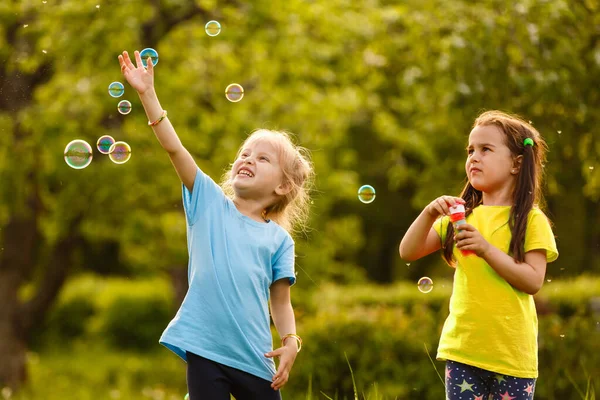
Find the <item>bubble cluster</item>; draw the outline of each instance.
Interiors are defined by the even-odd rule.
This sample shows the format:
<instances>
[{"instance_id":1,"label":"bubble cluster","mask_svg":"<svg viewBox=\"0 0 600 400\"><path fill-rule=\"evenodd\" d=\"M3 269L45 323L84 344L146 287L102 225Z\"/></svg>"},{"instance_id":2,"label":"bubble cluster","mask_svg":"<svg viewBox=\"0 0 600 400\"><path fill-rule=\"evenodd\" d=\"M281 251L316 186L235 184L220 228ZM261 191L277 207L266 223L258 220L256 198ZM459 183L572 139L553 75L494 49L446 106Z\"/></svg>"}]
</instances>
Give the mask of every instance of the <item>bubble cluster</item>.
<instances>
[{"instance_id":1,"label":"bubble cluster","mask_svg":"<svg viewBox=\"0 0 600 400\"><path fill-rule=\"evenodd\" d=\"M375 200L376 194L375 190L372 186L368 185L364 185L359 188L358 193L358 198L362 203L367 204L371 203Z\"/></svg>"},{"instance_id":2,"label":"bubble cluster","mask_svg":"<svg viewBox=\"0 0 600 400\"><path fill-rule=\"evenodd\" d=\"M68 166L75 169L82 169L86 167L91 163L93 156L92 151L92 147L85 141L80 139L76 139L68 143L64 151L64 159Z\"/></svg>"},{"instance_id":3,"label":"bubble cluster","mask_svg":"<svg viewBox=\"0 0 600 400\"><path fill-rule=\"evenodd\" d=\"M231 102L238 102L243 98L244 94L244 90L242 86L236 83L232 83L226 87L225 92L226 98Z\"/></svg>"}]
</instances>

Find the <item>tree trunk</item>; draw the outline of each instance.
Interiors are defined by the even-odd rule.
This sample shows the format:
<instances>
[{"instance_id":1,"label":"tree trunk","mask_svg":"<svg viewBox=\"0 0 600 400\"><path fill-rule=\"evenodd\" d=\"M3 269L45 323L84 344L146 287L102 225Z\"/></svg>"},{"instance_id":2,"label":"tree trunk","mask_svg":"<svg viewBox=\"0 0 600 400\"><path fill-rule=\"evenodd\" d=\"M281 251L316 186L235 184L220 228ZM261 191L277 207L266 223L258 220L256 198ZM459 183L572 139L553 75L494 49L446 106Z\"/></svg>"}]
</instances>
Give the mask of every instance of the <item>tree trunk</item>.
<instances>
[{"instance_id":1,"label":"tree trunk","mask_svg":"<svg viewBox=\"0 0 600 400\"><path fill-rule=\"evenodd\" d=\"M7 386L14 390L18 389L21 384L26 380L26 348L25 336L21 330L21 325L18 316L19 307L17 293L21 278L18 271L0 268L0 388Z\"/></svg>"}]
</instances>

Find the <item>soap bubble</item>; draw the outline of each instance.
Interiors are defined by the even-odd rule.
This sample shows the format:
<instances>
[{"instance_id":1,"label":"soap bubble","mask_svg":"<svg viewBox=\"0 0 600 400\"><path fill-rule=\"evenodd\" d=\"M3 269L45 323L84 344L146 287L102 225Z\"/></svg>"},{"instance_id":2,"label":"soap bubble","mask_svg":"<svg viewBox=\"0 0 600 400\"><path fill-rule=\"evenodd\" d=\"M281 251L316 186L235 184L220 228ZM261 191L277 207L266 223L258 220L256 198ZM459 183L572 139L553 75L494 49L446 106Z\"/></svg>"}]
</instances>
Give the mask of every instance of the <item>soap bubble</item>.
<instances>
[{"instance_id":1,"label":"soap bubble","mask_svg":"<svg viewBox=\"0 0 600 400\"><path fill-rule=\"evenodd\" d=\"M418 284L418 288L420 292L424 293L428 293L432 291L433 287L433 282L431 278L427 277L423 277L419 279Z\"/></svg>"},{"instance_id":2,"label":"soap bubble","mask_svg":"<svg viewBox=\"0 0 600 400\"><path fill-rule=\"evenodd\" d=\"M108 135L104 135L99 138L97 142L97 148L101 154L108 154L109 152L110 147L115 143L115 139L112 137Z\"/></svg>"},{"instance_id":3,"label":"soap bubble","mask_svg":"<svg viewBox=\"0 0 600 400\"><path fill-rule=\"evenodd\" d=\"M123 100L118 103L118 110L120 114L126 115L130 113L132 108L131 102L130 102L127 100Z\"/></svg>"},{"instance_id":4,"label":"soap bubble","mask_svg":"<svg viewBox=\"0 0 600 400\"><path fill-rule=\"evenodd\" d=\"M109 85L108 89L109 93L112 97L117 98L123 95L124 93L124 85L120 82L113 82Z\"/></svg>"},{"instance_id":5,"label":"soap bubble","mask_svg":"<svg viewBox=\"0 0 600 400\"><path fill-rule=\"evenodd\" d=\"M243 98L244 94L244 90L242 86L236 83L231 83L233 84L228 85L225 90L226 98L231 102L238 102Z\"/></svg>"},{"instance_id":6,"label":"soap bubble","mask_svg":"<svg viewBox=\"0 0 600 400\"><path fill-rule=\"evenodd\" d=\"M151 59L152 65L154 66L158 63L159 57L158 52L155 50L151 48L144 48L140 53L141 60L144 67L147 68L147 60L149 56Z\"/></svg>"},{"instance_id":7,"label":"soap bubble","mask_svg":"<svg viewBox=\"0 0 600 400\"><path fill-rule=\"evenodd\" d=\"M77 139L68 143L64 151L64 157L66 164L75 169L82 169L86 167L91 163L93 156L92 151L92 147L84 140Z\"/></svg>"},{"instance_id":8,"label":"soap bubble","mask_svg":"<svg viewBox=\"0 0 600 400\"><path fill-rule=\"evenodd\" d=\"M218 35L221 31L221 26L219 22L218 21L210 20L205 26L205 31L208 35L213 37Z\"/></svg>"},{"instance_id":9,"label":"soap bubble","mask_svg":"<svg viewBox=\"0 0 600 400\"><path fill-rule=\"evenodd\" d=\"M375 200L376 194L375 190L372 186L368 185L364 185L359 188L358 193L358 197L361 202L365 204L369 204Z\"/></svg>"},{"instance_id":10,"label":"soap bubble","mask_svg":"<svg viewBox=\"0 0 600 400\"><path fill-rule=\"evenodd\" d=\"M130 159L131 155L131 147L127 143L122 141L118 141L111 146L109 150L109 158L116 164L121 164L126 163Z\"/></svg>"}]
</instances>

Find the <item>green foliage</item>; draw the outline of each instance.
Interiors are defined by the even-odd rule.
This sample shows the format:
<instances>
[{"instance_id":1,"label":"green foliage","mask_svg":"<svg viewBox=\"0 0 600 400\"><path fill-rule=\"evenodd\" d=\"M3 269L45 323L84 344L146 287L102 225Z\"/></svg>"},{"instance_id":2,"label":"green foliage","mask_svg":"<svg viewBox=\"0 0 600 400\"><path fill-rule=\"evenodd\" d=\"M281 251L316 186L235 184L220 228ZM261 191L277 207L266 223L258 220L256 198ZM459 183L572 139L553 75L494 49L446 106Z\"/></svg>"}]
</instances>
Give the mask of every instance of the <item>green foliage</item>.
<instances>
[{"instance_id":1,"label":"green foliage","mask_svg":"<svg viewBox=\"0 0 600 400\"><path fill-rule=\"evenodd\" d=\"M122 79L116 58L121 51L155 47L161 56L156 69L156 89L180 137L202 169L217 181L248 132L260 127L291 130L300 144L311 149L317 175L310 231L297 239L299 314L325 347L318 324L307 320L324 305L311 303L312 294L334 297L322 308L337 307L332 315L358 313L363 319L338 321L355 335L384 335L369 318L393 318L393 311L373 312L378 302L393 310L399 307L411 323L423 305L417 300L380 289L353 289L361 307L341 298L355 295L326 283L390 282L430 275L436 282L452 273L435 255L408 266L398 258L397 246L406 229L425 204L441 194L457 194L464 176L464 146L472 121L481 109L501 108L532 120L552 149L546 166L548 214L553 221L561 257L547 268L552 287L561 277L600 272L600 143L597 132L600 121L600 43L597 38L600 14L597 2L573 0L539 1L420 1L392 2L368 0L217 2L213 0L125 1L0 1L0 263L0 273L10 277L23 273L22 285L29 283L28 299L34 298L57 242L79 243L72 271L99 270L136 275L186 266L187 254L180 184L167 156L149 130L139 100L128 85L124 96L134 104L130 116L116 113L117 100L107 96L108 83ZM144 297L142 289L103 296L104 289L95 287L91 297L61 298L48 322L58 336L111 337L120 322L146 321L153 312L164 317L166 298ZM62 151L68 142L79 137L93 145L104 133L128 142L134 151L128 164L116 165L95 151L93 163L85 170L74 171L63 162ZM26 237L36 237L31 248L18 248L22 254L35 254L25 273L18 265L4 264L5 241L13 235L6 223L27 215L34 219L21 226ZM589 313L590 304L576 299L580 291L567 289L548 298L548 309L571 321ZM244 85L246 95L241 103L228 103L222 91L232 81ZM359 204L356 191L363 183L374 186L378 194L372 205ZM214 39L204 33L205 22L217 18L224 28ZM427 312L440 313L446 305L435 289ZM350 345L350 363L374 361ZM364 386L374 375L357 365L357 383ZM407 331L384 321L381 326L410 337ZM120 342L132 330L143 331L132 326L119 332ZM98 254L95 249L110 249L110 254ZM338 371L345 365L338 353ZM435 341L434 329L425 336ZM323 371L312 370L313 380ZM153 335L149 330L139 344Z\"/></svg>"},{"instance_id":2,"label":"green foliage","mask_svg":"<svg viewBox=\"0 0 600 400\"><path fill-rule=\"evenodd\" d=\"M28 353L28 361L30 380L26 387L11 398L19 400L42 398L47 400L72 399L88 400L103 399L149 399L182 400L187 390L185 376L185 365L182 360L174 356L166 349L158 351L141 353L108 348L97 342L83 342L72 347L47 350L41 353Z\"/></svg>"},{"instance_id":3,"label":"green foliage","mask_svg":"<svg viewBox=\"0 0 600 400\"><path fill-rule=\"evenodd\" d=\"M209 2L152 2L137 0L125 4L84 1L55 3L5 2L0 7L1 68L19 95L0 104L0 153L0 222L25 209L25 198L36 188L43 206L39 217L42 248L51 247L58 238L69 235L66 222L83 213L81 231L88 242L117 241L120 260L134 271L186 264L185 225L181 210L181 187L169 161L149 129L138 98L128 86L124 96L133 103L133 112L126 117L116 113L116 100L107 95L108 83L122 79L116 58L121 51L153 46L161 55L156 71L156 89L185 146L209 175L218 180L247 133L258 127L290 129L302 145L312 150L318 176L310 235L299 238L300 267L320 283L327 280L357 281L366 278L387 282L416 275L402 266L395 249L404 231L423 206L442 193L457 193L463 178L464 146L471 122L482 108L502 108L530 118L550 143L551 153L547 168L549 214L555 222L561 256L558 262L569 275L600 268L598 204L600 196L600 144L593 132L600 118L597 93L600 51L592 27L599 23L596 3L571 1L505 3L496 1L472 2L411 1L401 4L338 0L322 3L256 1L250 5ZM96 152L91 166L78 172L67 167L61 157L65 144L77 137L93 144L103 133L131 143L133 156L126 165L115 165ZM222 90L234 80L247 88L242 103L227 103ZM375 203L363 206L356 200L356 189L366 182L377 188ZM213 39L203 32L208 19L219 19L224 29ZM428 258L422 267L440 268ZM312 286L311 280L299 279L299 285Z\"/></svg>"},{"instance_id":4,"label":"green foliage","mask_svg":"<svg viewBox=\"0 0 600 400\"><path fill-rule=\"evenodd\" d=\"M98 279L88 275L70 281L57 304L51 312L43 330L37 333L36 338L42 347L52 347L52 343L70 341L74 339L101 341L114 347L142 351L156 347L160 335L174 314L172 289L168 281L159 278L131 281L124 279Z\"/></svg>"},{"instance_id":5,"label":"green foliage","mask_svg":"<svg viewBox=\"0 0 600 400\"><path fill-rule=\"evenodd\" d=\"M298 318L298 331L304 339L303 350L298 356L284 394L288 399L319 398L324 394L332 398L352 399L356 390L360 398L390 399L399 398L437 399L443 396L444 388L439 376L443 374L444 363L434 361L441 328L447 314L451 285L449 281L435 280L433 292L421 294L413 283L400 283L388 286L370 285L324 285L310 294L292 291ZM40 393L36 383L39 375L51 380L52 373L64 377L65 390L74 390L87 399L85 390L71 387L76 383L91 390L103 385L102 391L117 390L123 395L152 390L163 391L167 397L176 392L185 390L184 368L176 356L163 349L157 343L158 337L174 313L166 280L156 278L138 282L119 279L99 279L88 276L72 280L66 287L56 309L51 315L66 315L80 299L90 299L94 305L93 317L66 322L54 316L46 329L66 353L60 356L54 353L56 345L46 345L35 358L30 359L35 379L26 393ZM600 353L598 349L598 310L591 307L600 292L600 279L582 276L578 279L548 282L536 297L539 314L539 355L540 377L536 390L536 398L554 400L569 398L577 386L584 392L594 390L600 370ZM58 360L68 357L77 359L93 357L96 351L97 364L86 366L85 361L72 371ZM84 335L76 337L68 329L74 323L86 324ZM119 371L117 359L122 354L124 367ZM564 306L577 311L563 313ZM76 338L74 348L66 344ZM66 334L59 338L55 332ZM53 373L46 369L56 368Z\"/></svg>"},{"instance_id":6,"label":"green foliage","mask_svg":"<svg viewBox=\"0 0 600 400\"><path fill-rule=\"evenodd\" d=\"M172 307L161 298L135 294L133 295L123 295L116 297L107 309L101 332L115 347L145 350L155 347L158 338L172 317Z\"/></svg>"}]
</instances>

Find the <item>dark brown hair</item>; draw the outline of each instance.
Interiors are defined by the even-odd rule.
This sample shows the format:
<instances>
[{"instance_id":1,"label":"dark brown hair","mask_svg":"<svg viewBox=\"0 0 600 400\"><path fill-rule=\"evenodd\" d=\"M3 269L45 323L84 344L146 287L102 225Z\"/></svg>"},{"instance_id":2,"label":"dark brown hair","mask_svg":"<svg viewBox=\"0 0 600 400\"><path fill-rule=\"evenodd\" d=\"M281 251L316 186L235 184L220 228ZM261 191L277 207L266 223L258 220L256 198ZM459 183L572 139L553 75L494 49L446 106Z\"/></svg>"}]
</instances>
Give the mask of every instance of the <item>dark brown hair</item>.
<instances>
[{"instance_id":1,"label":"dark brown hair","mask_svg":"<svg viewBox=\"0 0 600 400\"><path fill-rule=\"evenodd\" d=\"M512 234L509 251L515 261L524 262L524 245L528 215L533 207L542 205L543 200L542 189L543 167L546 160L547 145L537 130L529 123L517 116L494 110L484 112L478 116L473 124L473 128L480 126L497 126L505 135L505 143L515 158L522 154L520 168L516 182L508 224ZM470 214L474 208L482 204L482 192L476 189L467 181L460 195L465 201L466 217ZM448 224L446 238L443 244L443 257L449 264L453 265L454 229L452 224ZM525 138L532 138L534 146L524 145Z\"/></svg>"}]
</instances>

